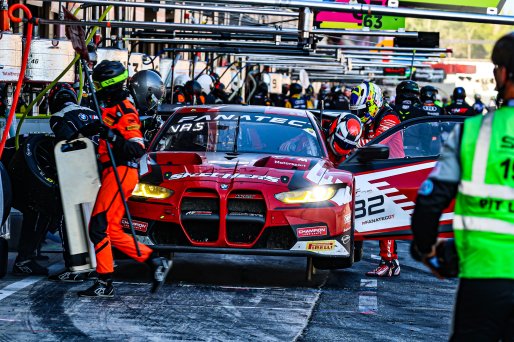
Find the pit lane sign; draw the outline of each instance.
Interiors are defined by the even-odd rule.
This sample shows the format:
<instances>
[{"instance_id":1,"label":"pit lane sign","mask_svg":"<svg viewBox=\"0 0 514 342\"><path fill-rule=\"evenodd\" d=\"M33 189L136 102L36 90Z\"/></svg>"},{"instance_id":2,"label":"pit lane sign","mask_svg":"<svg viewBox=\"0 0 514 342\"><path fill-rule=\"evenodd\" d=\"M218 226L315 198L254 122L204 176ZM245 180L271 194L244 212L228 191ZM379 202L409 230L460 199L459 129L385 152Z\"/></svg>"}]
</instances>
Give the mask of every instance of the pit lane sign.
<instances>
[{"instance_id":1,"label":"pit lane sign","mask_svg":"<svg viewBox=\"0 0 514 342\"><path fill-rule=\"evenodd\" d=\"M485 14L487 8L497 8L499 14L507 1L505 0L400 0L400 7L427 8L431 9L446 10L461 12L472 12Z\"/></svg>"},{"instance_id":2,"label":"pit lane sign","mask_svg":"<svg viewBox=\"0 0 514 342\"><path fill-rule=\"evenodd\" d=\"M386 16L379 15L359 14L323 11L316 14L316 20L319 24L320 28L349 29L361 29L366 28L370 30L396 30L405 28L405 18ZM361 4L367 4L383 6L387 6L387 0L358 0L357 2ZM351 0L335 0L334 2L349 4Z\"/></svg>"}]
</instances>

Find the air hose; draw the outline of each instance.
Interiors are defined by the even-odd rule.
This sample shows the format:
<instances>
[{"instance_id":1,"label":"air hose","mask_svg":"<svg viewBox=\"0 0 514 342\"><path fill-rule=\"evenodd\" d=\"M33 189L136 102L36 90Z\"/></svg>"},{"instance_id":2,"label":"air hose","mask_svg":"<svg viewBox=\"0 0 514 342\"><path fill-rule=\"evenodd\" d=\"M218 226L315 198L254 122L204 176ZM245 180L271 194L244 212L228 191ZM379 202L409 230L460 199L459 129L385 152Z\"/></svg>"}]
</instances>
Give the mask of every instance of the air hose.
<instances>
[{"instance_id":1,"label":"air hose","mask_svg":"<svg viewBox=\"0 0 514 342\"><path fill-rule=\"evenodd\" d=\"M10 109L6 124L0 144L0 158L3 153L9 130L13 121L21 90L25 75L29 55L33 29L33 25L37 23L37 19L33 19L31 12L24 4L14 4L9 9L8 14L11 21L15 23L20 23L23 19L15 16L14 11L21 9L25 14L27 22L27 30L25 48L22 59L22 64L19 77L17 82L12 105Z\"/></svg>"}]
</instances>

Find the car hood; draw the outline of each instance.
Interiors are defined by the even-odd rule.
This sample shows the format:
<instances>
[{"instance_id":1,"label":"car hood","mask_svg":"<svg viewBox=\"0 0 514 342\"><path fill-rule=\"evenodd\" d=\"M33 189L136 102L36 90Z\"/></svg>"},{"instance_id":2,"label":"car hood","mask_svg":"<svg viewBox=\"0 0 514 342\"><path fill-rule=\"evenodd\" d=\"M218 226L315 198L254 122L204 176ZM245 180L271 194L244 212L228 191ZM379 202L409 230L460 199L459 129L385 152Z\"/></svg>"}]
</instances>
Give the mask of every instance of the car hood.
<instances>
[{"instance_id":1,"label":"car hood","mask_svg":"<svg viewBox=\"0 0 514 342\"><path fill-rule=\"evenodd\" d=\"M209 152L205 153L195 152L153 152L145 155L141 160L140 165L141 182L155 184L162 184L170 182L199 181L206 181L222 183L241 182L257 182L263 185L279 185L286 186L290 189L296 189L314 185L335 184L341 183L352 184L353 180L352 174L346 171L335 169L330 161L320 158L315 158L249 153L236 154L232 153Z\"/></svg>"}]
</instances>

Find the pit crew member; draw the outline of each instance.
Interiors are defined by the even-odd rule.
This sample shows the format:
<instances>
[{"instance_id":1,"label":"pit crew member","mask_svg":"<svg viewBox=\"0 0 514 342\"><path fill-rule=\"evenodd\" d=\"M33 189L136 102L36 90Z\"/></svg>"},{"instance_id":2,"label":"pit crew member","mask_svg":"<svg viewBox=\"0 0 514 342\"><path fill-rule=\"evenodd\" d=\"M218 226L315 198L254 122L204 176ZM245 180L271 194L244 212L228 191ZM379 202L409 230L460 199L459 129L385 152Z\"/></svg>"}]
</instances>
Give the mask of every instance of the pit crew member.
<instances>
[{"instance_id":1,"label":"pit crew member","mask_svg":"<svg viewBox=\"0 0 514 342\"><path fill-rule=\"evenodd\" d=\"M156 291L162 285L170 268L170 261L160 257L147 246L138 242L141 255L137 254L133 238L122 231L121 221L125 213L123 203L118 191L123 191L125 198L129 197L138 181L137 160L143 155L145 151L138 113L128 98L129 94L124 88L124 83L128 76L128 72L120 62L104 60L95 67L92 75L98 98L104 105L102 113L102 118L105 125L100 127L99 161L103 167L101 178L102 183L93 210L89 228L89 235L95 247L97 266L98 279L90 288L78 292L78 296L95 297L114 297L114 288L112 284L113 266L112 246L139 262L147 262L153 271L153 279L152 292ZM119 190L107 148L109 142L114 154L118 173L122 184Z\"/></svg>"},{"instance_id":2,"label":"pit crew member","mask_svg":"<svg viewBox=\"0 0 514 342\"><path fill-rule=\"evenodd\" d=\"M421 88L420 93L420 99L422 103L422 110L429 116L438 116L444 114L444 109L436 105L436 100L438 92L437 88L430 85L428 85Z\"/></svg>"},{"instance_id":3,"label":"pit crew member","mask_svg":"<svg viewBox=\"0 0 514 342\"><path fill-rule=\"evenodd\" d=\"M435 250L444 242L436 242L440 218L443 211L455 197L455 215L453 219L453 228L455 236L455 245L459 259L459 282L450 341L513 341L512 322L514 318L514 215L511 209L514 198L513 156L514 116L514 33L499 38L493 49L492 58L499 99L503 99L503 106L494 112L467 119L462 126L456 126L445 144L441 157L429 177L420 187L412 220L413 241L411 250L414 257L420 257L437 276L441 269Z\"/></svg>"},{"instance_id":4,"label":"pit crew member","mask_svg":"<svg viewBox=\"0 0 514 342\"><path fill-rule=\"evenodd\" d=\"M420 94L420 90L418 85L416 82L408 80L400 82L396 88L395 104L393 108L399 117L402 122L409 119L421 117L426 116L425 112L421 108L421 102L419 98Z\"/></svg>"},{"instance_id":5,"label":"pit crew member","mask_svg":"<svg viewBox=\"0 0 514 342\"><path fill-rule=\"evenodd\" d=\"M446 113L449 115L457 115L472 116L476 115L476 114L472 107L465 101L466 97L466 90L462 87L456 87L453 92L453 100L451 104L445 107Z\"/></svg>"}]
</instances>

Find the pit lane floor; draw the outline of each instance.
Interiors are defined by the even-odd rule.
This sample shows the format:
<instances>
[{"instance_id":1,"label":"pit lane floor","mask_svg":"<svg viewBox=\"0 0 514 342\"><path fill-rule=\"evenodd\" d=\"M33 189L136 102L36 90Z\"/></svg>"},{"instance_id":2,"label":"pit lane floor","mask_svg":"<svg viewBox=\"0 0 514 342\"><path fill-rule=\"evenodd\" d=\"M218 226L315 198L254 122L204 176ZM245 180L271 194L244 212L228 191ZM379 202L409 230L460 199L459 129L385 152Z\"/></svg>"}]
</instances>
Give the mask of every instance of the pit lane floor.
<instances>
[{"instance_id":1,"label":"pit lane floor","mask_svg":"<svg viewBox=\"0 0 514 342\"><path fill-rule=\"evenodd\" d=\"M77 297L76 292L90 283L71 284L53 283L41 277L22 278L9 275L0 281L0 341L172 341L176 340L199 341L436 341L447 340L456 285L458 281L440 281L431 276L423 266L409 258L407 242L398 242L402 273L400 277L385 279L366 278L363 273L377 265L378 242L366 242L364 259L351 269L332 272L318 270L310 284L304 278L306 260L302 258L178 254L167 284L155 295L150 295L146 267L129 261L118 261L115 299L90 299ZM57 271L63 264L52 264L51 271ZM53 255L51 260L55 261L60 255Z\"/></svg>"}]
</instances>

